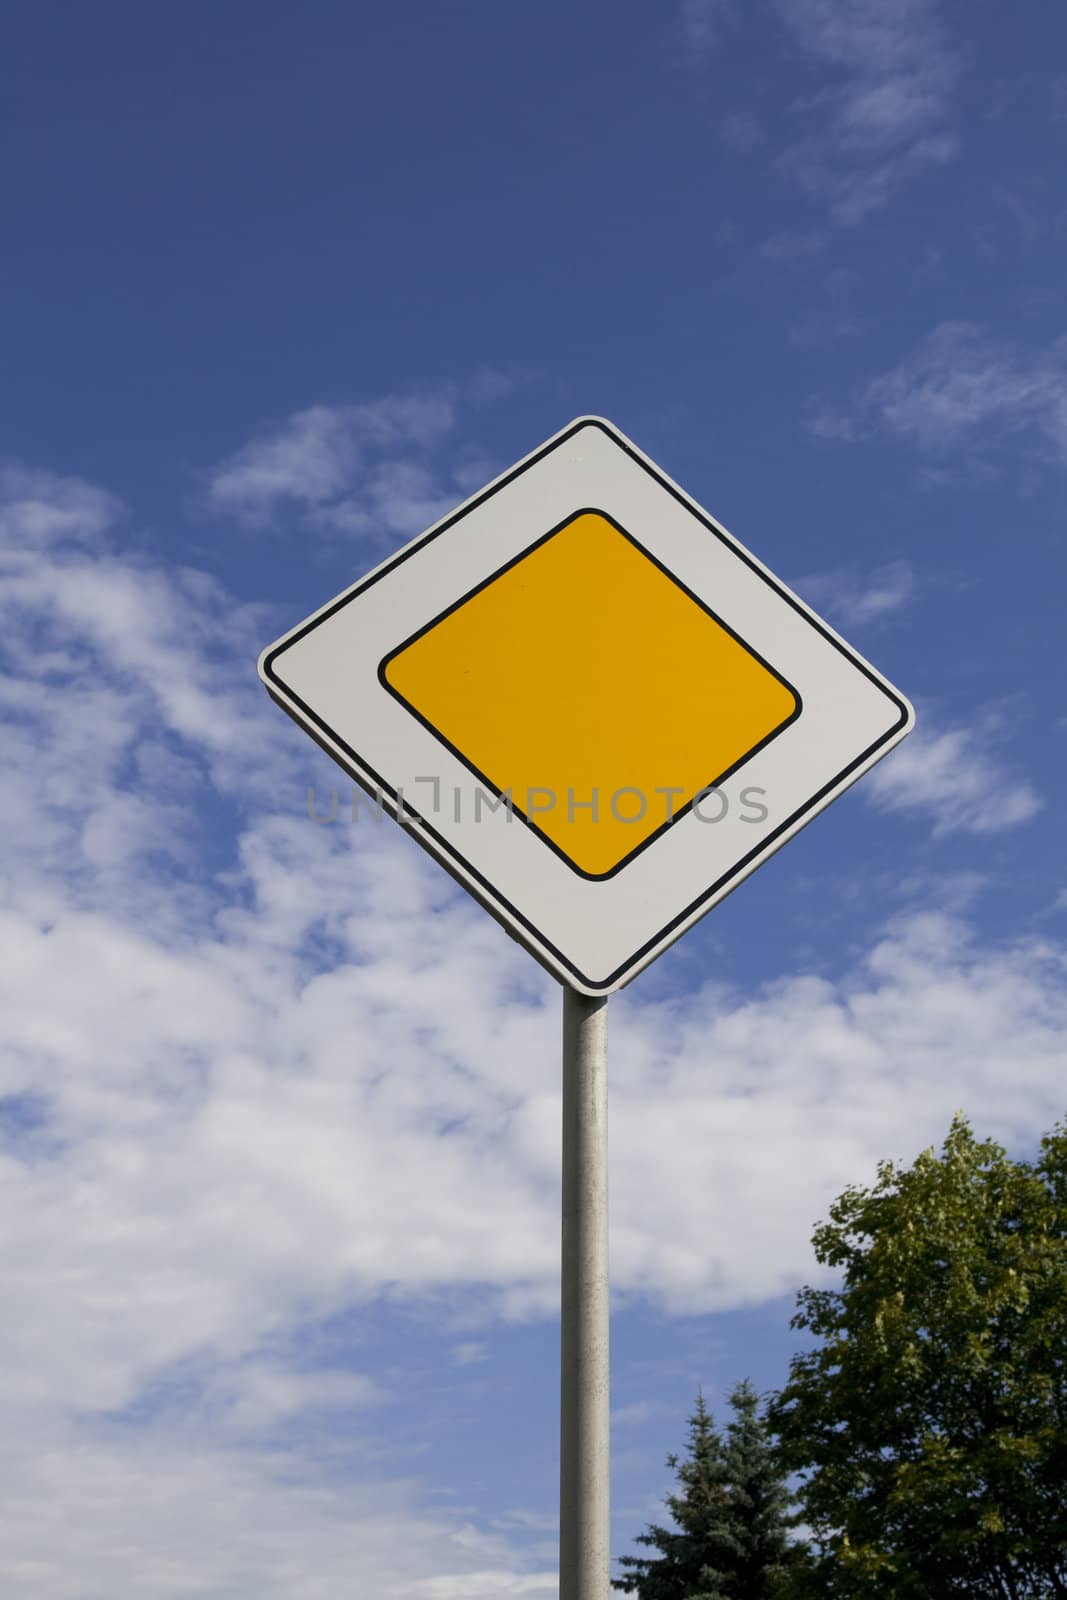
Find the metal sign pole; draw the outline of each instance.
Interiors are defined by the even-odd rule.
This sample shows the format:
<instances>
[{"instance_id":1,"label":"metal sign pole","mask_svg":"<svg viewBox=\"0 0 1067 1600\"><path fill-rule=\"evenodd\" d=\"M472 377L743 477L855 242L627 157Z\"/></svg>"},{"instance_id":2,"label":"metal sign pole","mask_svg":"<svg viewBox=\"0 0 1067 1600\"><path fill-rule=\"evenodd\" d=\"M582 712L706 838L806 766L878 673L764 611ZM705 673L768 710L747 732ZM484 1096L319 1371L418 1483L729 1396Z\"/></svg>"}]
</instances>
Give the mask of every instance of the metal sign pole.
<instances>
[{"instance_id":1,"label":"metal sign pole","mask_svg":"<svg viewBox=\"0 0 1067 1600\"><path fill-rule=\"evenodd\" d=\"M564 986L563 999L562 1306L561 1329L560 1510L560 1600L608 1600L610 1592L609 1467L609 1325L607 1187L607 997L589 997Z\"/></svg>"}]
</instances>

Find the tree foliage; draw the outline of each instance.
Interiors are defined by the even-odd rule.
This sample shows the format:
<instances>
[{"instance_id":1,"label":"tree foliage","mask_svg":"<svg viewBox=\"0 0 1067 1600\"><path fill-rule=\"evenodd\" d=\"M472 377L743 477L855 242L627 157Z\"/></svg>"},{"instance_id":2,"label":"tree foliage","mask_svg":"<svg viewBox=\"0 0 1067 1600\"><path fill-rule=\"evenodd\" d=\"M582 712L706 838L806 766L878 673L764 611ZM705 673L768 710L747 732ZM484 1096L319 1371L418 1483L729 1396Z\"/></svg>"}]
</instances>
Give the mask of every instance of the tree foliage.
<instances>
[{"instance_id":1,"label":"tree foliage","mask_svg":"<svg viewBox=\"0 0 1067 1600\"><path fill-rule=\"evenodd\" d=\"M788 1538L790 1500L754 1388L745 1381L729 1397L733 1413L724 1438L716 1429L701 1394L689 1423L688 1457L667 1456L667 1464L677 1475L680 1491L665 1497L675 1528L652 1525L635 1542L660 1552L656 1557L624 1556L619 1561L627 1573L612 1586L639 1596L639 1600L771 1600L794 1554Z\"/></svg>"},{"instance_id":2,"label":"tree foliage","mask_svg":"<svg viewBox=\"0 0 1067 1600\"><path fill-rule=\"evenodd\" d=\"M997 1143L977 1141L964 1117L957 1117L939 1155L928 1150L906 1171L884 1162L873 1189L846 1189L813 1239L818 1261L844 1273L840 1289L804 1289L792 1324L814 1336L815 1347L794 1357L787 1385L770 1408L785 1465L802 1474L800 1501L818 1553L812 1578L795 1589L829 1599L877 1595L888 1600L1028 1600L1067 1593L1067 1130L1060 1127L1044 1140L1036 1163L1011 1161Z\"/></svg>"}]
</instances>

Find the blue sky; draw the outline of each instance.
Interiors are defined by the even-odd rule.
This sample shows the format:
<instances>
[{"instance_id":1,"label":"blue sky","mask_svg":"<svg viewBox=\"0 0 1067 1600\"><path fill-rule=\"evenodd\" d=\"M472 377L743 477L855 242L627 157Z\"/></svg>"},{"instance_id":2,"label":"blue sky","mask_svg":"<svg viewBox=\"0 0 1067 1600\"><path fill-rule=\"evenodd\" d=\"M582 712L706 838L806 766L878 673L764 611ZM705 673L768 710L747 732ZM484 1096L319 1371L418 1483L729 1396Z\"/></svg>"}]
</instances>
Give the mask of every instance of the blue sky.
<instances>
[{"instance_id":1,"label":"blue sky","mask_svg":"<svg viewBox=\"0 0 1067 1600\"><path fill-rule=\"evenodd\" d=\"M17 1595L92 1600L130 1586L147 1600L550 1597L555 1593L559 1119L557 987L395 829L310 824L305 792L330 789L334 770L262 694L253 667L263 645L578 413L612 418L915 701L920 725L905 744L611 1004L614 1552L655 1516L698 1384L715 1410L740 1376L768 1389L786 1375L792 1295L815 1271L808 1238L834 1193L941 1138L955 1108L1021 1153L1065 1111L1062 609L1067 390L1064 13L922 0L684 0L678 5L351 5L34 3L8 15L0 91L6 218L0 339L0 598L5 617L0 1172L4 1181L0 1588Z\"/></svg>"}]
</instances>

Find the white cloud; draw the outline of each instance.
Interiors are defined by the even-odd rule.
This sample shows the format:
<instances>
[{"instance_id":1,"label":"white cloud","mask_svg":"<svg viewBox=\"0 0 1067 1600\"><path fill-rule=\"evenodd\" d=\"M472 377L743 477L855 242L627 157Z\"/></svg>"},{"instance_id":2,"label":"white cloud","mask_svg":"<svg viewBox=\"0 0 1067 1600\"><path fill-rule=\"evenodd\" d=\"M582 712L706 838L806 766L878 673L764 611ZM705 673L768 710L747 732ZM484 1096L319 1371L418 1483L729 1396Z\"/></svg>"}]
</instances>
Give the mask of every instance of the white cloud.
<instances>
[{"instance_id":1,"label":"white cloud","mask_svg":"<svg viewBox=\"0 0 1067 1600\"><path fill-rule=\"evenodd\" d=\"M500 1596L555 1595L555 1578L517 1570L502 1539L478 1534L454 1516L426 1509L413 1482L371 1484L316 1470L284 1451L262 1452L157 1432L103 1436L81 1428L20 1436L5 1429L0 1444L0 1478L5 1504L5 1536L0 1556L0 1586L5 1594L42 1600L91 1600L128 1591L147 1600L183 1600L192 1595L218 1600L349 1600L356 1594L407 1600L417 1594Z\"/></svg>"},{"instance_id":2,"label":"white cloud","mask_svg":"<svg viewBox=\"0 0 1067 1600\"><path fill-rule=\"evenodd\" d=\"M612 1409L610 1419L612 1427L623 1427L636 1426L642 1424L659 1413L660 1408L649 1402L642 1401Z\"/></svg>"},{"instance_id":3,"label":"white cloud","mask_svg":"<svg viewBox=\"0 0 1067 1600\"><path fill-rule=\"evenodd\" d=\"M789 53L788 68L796 78L798 62L810 64L816 75L786 108L798 129L779 165L827 208L834 222L850 227L886 205L906 183L953 160L958 152L954 99L962 58L949 42L937 0L770 0ZM675 26L689 60L702 63L744 13L730 0L679 0ZM725 115L720 129L727 144L747 154L766 141L762 126L747 109Z\"/></svg>"},{"instance_id":4,"label":"white cloud","mask_svg":"<svg viewBox=\"0 0 1067 1600\"><path fill-rule=\"evenodd\" d=\"M346 410L317 406L292 415L283 426L249 444L215 470L210 482L210 497L216 506L252 520L268 517L279 500L317 503L339 494L349 480L358 460L358 422Z\"/></svg>"},{"instance_id":5,"label":"white cloud","mask_svg":"<svg viewBox=\"0 0 1067 1600\"><path fill-rule=\"evenodd\" d=\"M723 117L720 127L720 133L727 145L741 154L749 154L766 142L766 134L757 119L749 112L732 112Z\"/></svg>"},{"instance_id":6,"label":"white cloud","mask_svg":"<svg viewBox=\"0 0 1067 1600\"><path fill-rule=\"evenodd\" d=\"M376 532L409 535L422 530L440 518L457 503L460 488L454 481L450 493L443 492L429 466L417 460L390 460L379 464L367 472L357 493L311 508L308 521L314 526L346 533L371 536Z\"/></svg>"},{"instance_id":7,"label":"white cloud","mask_svg":"<svg viewBox=\"0 0 1067 1600\"><path fill-rule=\"evenodd\" d=\"M9 465L0 469L0 545L22 551L66 541L90 542L120 515L122 508L118 498L83 480Z\"/></svg>"},{"instance_id":8,"label":"white cloud","mask_svg":"<svg viewBox=\"0 0 1067 1600\"><path fill-rule=\"evenodd\" d=\"M678 31L684 47L690 55L701 58L719 42L725 29L734 22L736 15L735 0L680 0L677 21Z\"/></svg>"},{"instance_id":9,"label":"white cloud","mask_svg":"<svg viewBox=\"0 0 1067 1600\"><path fill-rule=\"evenodd\" d=\"M1006 444L1027 448L1040 458L1067 461L1067 337L1040 351L1026 351L1010 341L993 339L972 323L952 322L939 325L897 365L864 385L850 410L816 409L811 426L824 437L861 438L877 430L899 435L930 456L943 456L951 451L971 452L986 459Z\"/></svg>"},{"instance_id":10,"label":"white cloud","mask_svg":"<svg viewBox=\"0 0 1067 1600\"><path fill-rule=\"evenodd\" d=\"M383 1467L361 1448L363 1420L392 1402L368 1374L298 1359L301 1329L381 1300L463 1297L464 1350L495 1317L554 1315L558 1304L559 1134L558 989L391 824L315 827L303 813L307 779L322 762L258 691L243 631L218 626L242 614L214 584L100 549L90 569L76 543L25 563L9 550L2 593L15 760L0 773L0 816L10 827L0 973L0 1179L4 1186L0 1484L11 1532L0 1561L0 1588L68 1600L134 1587L146 1597L348 1596L354 1570L373 1594L552 1595L554 1580L500 1541L425 1508L423 1487L366 1482ZM1060 1113L1067 1017L1061 948L1043 943L976 945L958 920L932 914L891 925L836 983L798 972L744 995L715 984L661 1005L629 992L613 1003L612 1254L615 1294L690 1313L758 1303L810 1276L809 1228L841 1186L940 1137L957 1105L1011 1144L1031 1139ZM278 1430L338 1403L351 1415L355 1465L327 1461ZM950 775L919 774L942 804L973 818L979 800ZM200 806L220 792L243 817L235 841ZM238 754L200 727L212 715ZM264 765L276 783L245 781ZM186 1384L192 1404L165 1399Z\"/></svg>"},{"instance_id":11,"label":"white cloud","mask_svg":"<svg viewBox=\"0 0 1067 1600\"><path fill-rule=\"evenodd\" d=\"M458 1344L452 1349L452 1359L456 1365L465 1366L479 1363L487 1359L488 1347L483 1341L466 1341Z\"/></svg>"},{"instance_id":12,"label":"white cloud","mask_svg":"<svg viewBox=\"0 0 1067 1600\"><path fill-rule=\"evenodd\" d=\"M920 727L865 779L865 794L886 810L919 812L932 818L935 835L961 831L982 834L1002 831L1033 819L1043 804L1031 784L1005 767L996 754L996 730L988 728L928 731Z\"/></svg>"},{"instance_id":13,"label":"white cloud","mask_svg":"<svg viewBox=\"0 0 1067 1600\"><path fill-rule=\"evenodd\" d=\"M925 130L941 112L944 88L954 80L956 69L947 53L936 5L929 0L900 0L888 9L870 0L781 0L781 13L807 51L848 75L839 92L838 113L841 127L877 145Z\"/></svg>"},{"instance_id":14,"label":"white cloud","mask_svg":"<svg viewBox=\"0 0 1067 1600\"><path fill-rule=\"evenodd\" d=\"M780 232L768 237L760 247L760 254L770 260L781 262L790 262L809 258L820 253L826 248L827 238L823 233L813 230L803 232Z\"/></svg>"},{"instance_id":15,"label":"white cloud","mask_svg":"<svg viewBox=\"0 0 1067 1600\"><path fill-rule=\"evenodd\" d=\"M293 414L274 430L259 436L212 470L208 477L206 504L251 529L270 528L286 518L304 527L364 538L414 534L446 513L484 478L471 483L467 458L445 470L434 463L435 448L455 430L462 403L478 405L497 400L510 388L510 379L485 372L463 387L445 386L419 394L389 397L367 405L316 406Z\"/></svg>"},{"instance_id":16,"label":"white cloud","mask_svg":"<svg viewBox=\"0 0 1067 1600\"><path fill-rule=\"evenodd\" d=\"M915 590L914 572L910 562L898 560L883 564L866 573L844 568L799 579L793 586L816 610L827 614L828 620L843 627L866 626L900 610L913 598Z\"/></svg>"},{"instance_id":17,"label":"white cloud","mask_svg":"<svg viewBox=\"0 0 1067 1600\"><path fill-rule=\"evenodd\" d=\"M868 321L857 313L853 306L855 279L851 272L837 268L826 274L822 286L825 297L825 303L813 307L795 321L789 329L789 342L799 348L817 348L847 337L854 337L866 331L869 325Z\"/></svg>"},{"instance_id":18,"label":"white cloud","mask_svg":"<svg viewBox=\"0 0 1067 1600\"><path fill-rule=\"evenodd\" d=\"M957 139L949 124L959 62L946 37L937 0L898 0L891 6L879 0L776 0L785 27L804 53L832 73L832 87L797 108L806 126L784 164L811 192L827 200L836 222L853 225L885 204L905 182L931 167L950 161L957 152Z\"/></svg>"},{"instance_id":19,"label":"white cloud","mask_svg":"<svg viewBox=\"0 0 1067 1600\"><path fill-rule=\"evenodd\" d=\"M265 1432L294 1417L306 1418L315 1413L326 1413L335 1421L346 1414L382 1403L384 1398L377 1384L365 1375L339 1369L297 1370L276 1359L253 1357L227 1368L223 1367L212 1373L202 1395L201 1406L217 1423L243 1437Z\"/></svg>"},{"instance_id":20,"label":"white cloud","mask_svg":"<svg viewBox=\"0 0 1067 1600\"><path fill-rule=\"evenodd\" d=\"M215 506L256 524L269 521L278 506L288 501L307 506L321 506L338 499L350 485L367 455L412 445L425 447L454 427L456 403L451 393L444 391L423 396L393 397L368 405L315 406L293 414L281 426L249 443L211 472L208 495Z\"/></svg>"},{"instance_id":21,"label":"white cloud","mask_svg":"<svg viewBox=\"0 0 1067 1600\"><path fill-rule=\"evenodd\" d=\"M496 1600L497 1596L504 1597L531 1595L552 1596L558 1594L558 1581L555 1571L518 1577L514 1574L496 1569L489 1569L458 1576L438 1577L422 1580L413 1585L409 1592L414 1596L425 1596L427 1600Z\"/></svg>"}]
</instances>

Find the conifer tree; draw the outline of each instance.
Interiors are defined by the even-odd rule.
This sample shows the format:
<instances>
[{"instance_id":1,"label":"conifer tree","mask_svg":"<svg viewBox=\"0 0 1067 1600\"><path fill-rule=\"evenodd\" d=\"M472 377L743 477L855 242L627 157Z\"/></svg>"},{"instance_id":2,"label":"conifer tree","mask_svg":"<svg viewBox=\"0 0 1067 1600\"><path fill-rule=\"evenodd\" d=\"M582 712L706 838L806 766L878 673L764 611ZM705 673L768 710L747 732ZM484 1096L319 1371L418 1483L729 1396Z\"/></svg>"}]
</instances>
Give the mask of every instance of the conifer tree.
<instances>
[{"instance_id":1,"label":"conifer tree","mask_svg":"<svg viewBox=\"0 0 1067 1600\"><path fill-rule=\"evenodd\" d=\"M761 1413L758 1393L746 1379L735 1388L729 1400L735 1416L728 1426L723 1458L731 1529L736 1544L727 1585L721 1589L725 1600L769 1600L778 1591L785 1576L802 1554L789 1538L791 1494L786 1484L768 1429Z\"/></svg>"},{"instance_id":2,"label":"conifer tree","mask_svg":"<svg viewBox=\"0 0 1067 1600\"><path fill-rule=\"evenodd\" d=\"M666 1463L677 1475L680 1491L665 1497L675 1528L652 1525L635 1542L660 1552L657 1556L622 1556L619 1563L626 1571L612 1585L645 1600L769 1600L796 1554L787 1537L790 1497L776 1464L754 1389L745 1381L735 1389L730 1399L734 1414L725 1442L716 1429L701 1394L689 1423L689 1454L684 1461L671 1454Z\"/></svg>"}]
</instances>

